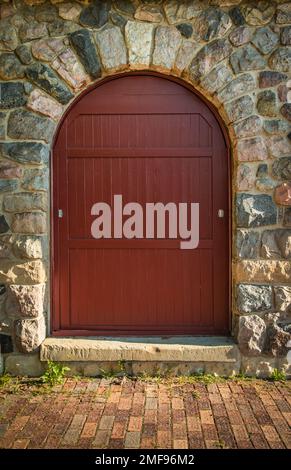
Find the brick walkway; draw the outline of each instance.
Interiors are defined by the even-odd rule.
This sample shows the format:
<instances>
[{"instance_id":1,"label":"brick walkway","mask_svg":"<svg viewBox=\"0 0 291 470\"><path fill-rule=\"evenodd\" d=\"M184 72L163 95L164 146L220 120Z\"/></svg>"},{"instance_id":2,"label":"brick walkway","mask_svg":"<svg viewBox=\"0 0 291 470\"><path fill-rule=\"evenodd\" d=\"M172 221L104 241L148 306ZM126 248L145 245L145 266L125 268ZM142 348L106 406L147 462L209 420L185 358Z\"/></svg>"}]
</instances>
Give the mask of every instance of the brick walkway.
<instances>
[{"instance_id":1,"label":"brick walkway","mask_svg":"<svg viewBox=\"0 0 291 470\"><path fill-rule=\"evenodd\" d=\"M291 448L290 424L291 420L291 407L290 384L273 383L261 381L225 381L206 385L200 382L166 380L152 381L137 381L126 379L67 379L63 386L56 387L51 391L45 391L35 384L16 383L12 382L0 388L0 448L176 448Z\"/></svg>"}]
</instances>

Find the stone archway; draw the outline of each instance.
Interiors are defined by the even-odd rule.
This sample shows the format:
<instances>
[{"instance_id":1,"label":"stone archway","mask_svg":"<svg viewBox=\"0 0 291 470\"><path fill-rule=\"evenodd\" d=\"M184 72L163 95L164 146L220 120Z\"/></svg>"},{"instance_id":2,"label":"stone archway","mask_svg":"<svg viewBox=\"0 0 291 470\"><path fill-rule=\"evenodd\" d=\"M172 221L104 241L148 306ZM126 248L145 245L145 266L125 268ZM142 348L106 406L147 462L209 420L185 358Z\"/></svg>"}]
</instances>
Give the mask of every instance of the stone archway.
<instances>
[{"instance_id":1,"label":"stone archway","mask_svg":"<svg viewBox=\"0 0 291 470\"><path fill-rule=\"evenodd\" d=\"M66 3L25 1L14 6L10 1L1 7L0 67L1 89L0 142L2 211L0 220L2 257L0 275L2 297L1 310L1 328L5 353L35 353L47 334L49 311L49 180L49 152L57 124L69 105L86 87L105 76L135 70L155 71L181 78L213 104L224 123L232 145L233 227L232 237L233 253L233 333L238 339L247 370L269 370L284 363L290 318L290 213L290 143L287 137L289 130L290 106L286 101L286 85L290 64L290 14L288 5L271 3L265 8L239 1L219 2L213 7L196 1L188 2L168 1L149 6L133 1L127 2L128 8L119 2L93 2L88 6L78 2ZM33 3L42 4L30 8Z\"/></svg>"}]
</instances>

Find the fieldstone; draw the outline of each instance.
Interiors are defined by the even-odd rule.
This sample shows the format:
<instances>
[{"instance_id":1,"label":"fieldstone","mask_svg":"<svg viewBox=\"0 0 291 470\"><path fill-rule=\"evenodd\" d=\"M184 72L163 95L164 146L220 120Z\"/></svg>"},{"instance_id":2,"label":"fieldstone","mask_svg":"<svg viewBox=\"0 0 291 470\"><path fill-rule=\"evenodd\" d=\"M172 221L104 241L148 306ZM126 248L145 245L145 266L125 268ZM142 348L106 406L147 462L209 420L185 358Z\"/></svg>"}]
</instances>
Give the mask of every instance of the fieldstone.
<instances>
[{"instance_id":1,"label":"fieldstone","mask_svg":"<svg viewBox=\"0 0 291 470\"><path fill-rule=\"evenodd\" d=\"M51 66L75 91L78 90L87 84L90 80L88 76L84 71L82 67L79 63L76 56L70 48L68 48L60 53L56 59L51 63Z\"/></svg>"},{"instance_id":2,"label":"fieldstone","mask_svg":"<svg viewBox=\"0 0 291 470\"><path fill-rule=\"evenodd\" d=\"M266 160L268 157L268 153L266 145L264 141L261 137L254 137L249 139L241 140L238 142L237 149L238 157L239 161L255 161Z\"/></svg>"},{"instance_id":3,"label":"fieldstone","mask_svg":"<svg viewBox=\"0 0 291 470\"><path fill-rule=\"evenodd\" d=\"M262 127L262 123L260 117L255 115L253 115L233 125L234 131L236 135L238 138L255 136L259 133Z\"/></svg>"},{"instance_id":4,"label":"fieldstone","mask_svg":"<svg viewBox=\"0 0 291 470\"><path fill-rule=\"evenodd\" d=\"M286 133L291 130L291 126L286 121L279 119L275 119L273 120L264 120L263 127L265 131L269 134L282 134ZM291 112L291 108L290 106L290 110Z\"/></svg>"},{"instance_id":5,"label":"fieldstone","mask_svg":"<svg viewBox=\"0 0 291 470\"><path fill-rule=\"evenodd\" d=\"M267 176L268 172L268 165L264 163L260 164L259 163L256 176L259 177L263 177Z\"/></svg>"},{"instance_id":6,"label":"fieldstone","mask_svg":"<svg viewBox=\"0 0 291 470\"><path fill-rule=\"evenodd\" d=\"M79 25L71 21L66 21L62 19L59 18L52 22L52 23L48 24L48 28L50 36L54 37L57 36L66 36L78 30L80 27Z\"/></svg>"},{"instance_id":7,"label":"fieldstone","mask_svg":"<svg viewBox=\"0 0 291 470\"><path fill-rule=\"evenodd\" d=\"M61 104L54 100L50 97L38 89L34 89L30 94L28 98L27 106L30 110L35 111L44 115L48 116L54 120L58 121L62 115L63 111Z\"/></svg>"},{"instance_id":8,"label":"fieldstone","mask_svg":"<svg viewBox=\"0 0 291 470\"><path fill-rule=\"evenodd\" d=\"M191 41L183 38L179 49L176 57L175 66L175 70L177 70L181 73L189 67L189 65L197 51L195 44Z\"/></svg>"},{"instance_id":9,"label":"fieldstone","mask_svg":"<svg viewBox=\"0 0 291 470\"><path fill-rule=\"evenodd\" d=\"M134 15L134 17L136 20L152 22L153 23L159 23L163 20L163 16L161 11L160 8L152 5L140 5L137 9ZM188 30L188 34L190 29L186 27L185 30L186 34ZM190 26L193 32L193 30L192 25L188 25ZM184 37L189 37L191 36L192 32L191 32L190 36L186 36Z\"/></svg>"},{"instance_id":10,"label":"fieldstone","mask_svg":"<svg viewBox=\"0 0 291 470\"><path fill-rule=\"evenodd\" d=\"M247 316L241 316L239 320L239 327L238 342L239 348L241 353L247 356L258 356L261 354L264 347L266 336L266 326L264 321L257 315L249 315Z\"/></svg>"},{"instance_id":11,"label":"fieldstone","mask_svg":"<svg viewBox=\"0 0 291 470\"><path fill-rule=\"evenodd\" d=\"M22 213L18 213L14 214L12 223L11 227L13 232L16 233L39 234L46 233L47 228L46 225L46 215L42 213L38 212L26 212Z\"/></svg>"},{"instance_id":12,"label":"fieldstone","mask_svg":"<svg viewBox=\"0 0 291 470\"><path fill-rule=\"evenodd\" d=\"M26 262L16 263L14 259L13 261L7 260L2 260L0 267L0 283L7 284L35 284L42 283L46 281L46 272L43 264L41 260L25 261Z\"/></svg>"},{"instance_id":13,"label":"fieldstone","mask_svg":"<svg viewBox=\"0 0 291 470\"><path fill-rule=\"evenodd\" d=\"M69 2L70 3L60 4L59 9L59 16L64 19L67 20L73 21L77 20L78 17L82 9L81 5L75 3Z\"/></svg>"},{"instance_id":14,"label":"fieldstone","mask_svg":"<svg viewBox=\"0 0 291 470\"><path fill-rule=\"evenodd\" d=\"M275 305L276 311L282 312L287 316L288 313L291 313L291 287L289 286L274 286L275 298Z\"/></svg>"},{"instance_id":15,"label":"fieldstone","mask_svg":"<svg viewBox=\"0 0 291 470\"><path fill-rule=\"evenodd\" d=\"M15 342L17 347L19 351L25 353L29 353L36 352L41 344L44 340L46 336L46 329L45 322L43 316L35 319L16 320L14 324L15 338Z\"/></svg>"},{"instance_id":16,"label":"fieldstone","mask_svg":"<svg viewBox=\"0 0 291 470\"><path fill-rule=\"evenodd\" d=\"M0 161L0 178L21 178L23 173L23 172L22 168L18 165L12 162L4 161Z\"/></svg>"},{"instance_id":17,"label":"fieldstone","mask_svg":"<svg viewBox=\"0 0 291 470\"><path fill-rule=\"evenodd\" d=\"M217 38L223 37L230 28L232 24L230 17L227 13L220 9L211 7L200 13L196 20L194 24L194 30L197 35L200 39L204 41L208 41Z\"/></svg>"},{"instance_id":18,"label":"fieldstone","mask_svg":"<svg viewBox=\"0 0 291 470\"><path fill-rule=\"evenodd\" d=\"M3 202L4 210L8 212L25 212L33 210L38 210L47 211L47 198L45 194L40 192L36 193L18 193L10 195L6 195Z\"/></svg>"},{"instance_id":19,"label":"fieldstone","mask_svg":"<svg viewBox=\"0 0 291 470\"><path fill-rule=\"evenodd\" d=\"M237 170L237 188L242 191L249 190L253 188L256 177L255 172L255 168L245 164L239 164Z\"/></svg>"},{"instance_id":20,"label":"fieldstone","mask_svg":"<svg viewBox=\"0 0 291 470\"><path fill-rule=\"evenodd\" d=\"M6 113L2 112L0 112L0 140L5 140L6 134ZM1 108L1 83L0 85L0 110ZM1 176L1 172L0 170L0 174Z\"/></svg>"},{"instance_id":21,"label":"fieldstone","mask_svg":"<svg viewBox=\"0 0 291 470\"><path fill-rule=\"evenodd\" d=\"M282 115L289 121L291 121L291 104L287 103L285 104L281 107L281 111L280 109Z\"/></svg>"},{"instance_id":22,"label":"fieldstone","mask_svg":"<svg viewBox=\"0 0 291 470\"><path fill-rule=\"evenodd\" d=\"M289 88L284 84L282 84L278 86L277 91L278 97L281 103L282 102L284 103L291 100L288 99Z\"/></svg>"},{"instance_id":23,"label":"fieldstone","mask_svg":"<svg viewBox=\"0 0 291 470\"><path fill-rule=\"evenodd\" d=\"M189 0L184 0L177 2L171 0L167 0L163 5L165 12L167 18L170 24L173 24L182 20L190 20L198 16L199 12L203 10L205 6L205 2L198 1L192 2L187 1Z\"/></svg>"},{"instance_id":24,"label":"fieldstone","mask_svg":"<svg viewBox=\"0 0 291 470\"><path fill-rule=\"evenodd\" d=\"M252 98L248 95L246 95L239 98L229 102L225 105L225 110L227 114L229 121L232 122L245 118L252 114L254 109L254 104Z\"/></svg>"},{"instance_id":25,"label":"fieldstone","mask_svg":"<svg viewBox=\"0 0 291 470\"><path fill-rule=\"evenodd\" d=\"M29 66L26 70L26 74L28 79L55 98L61 103L66 105L73 97L73 95L65 83L60 80L56 74L52 70L48 65L40 63L36 63Z\"/></svg>"},{"instance_id":26,"label":"fieldstone","mask_svg":"<svg viewBox=\"0 0 291 470\"><path fill-rule=\"evenodd\" d=\"M41 169L29 169L25 171L25 174L22 183L22 187L27 190L32 191L44 191L48 190L49 180L48 170L47 168L43 168Z\"/></svg>"},{"instance_id":27,"label":"fieldstone","mask_svg":"<svg viewBox=\"0 0 291 470\"><path fill-rule=\"evenodd\" d=\"M267 88L275 86L282 82L286 81L288 77L284 74L279 72L269 71L263 71L259 73L259 87L262 88Z\"/></svg>"},{"instance_id":28,"label":"fieldstone","mask_svg":"<svg viewBox=\"0 0 291 470\"><path fill-rule=\"evenodd\" d=\"M257 26L264 25L270 22L274 15L275 11L275 7L273 3L262 0L264 1L252 2L251 5L246 4L243 9L244 15L247 23L253 26Z\"/></svg>"},{"instance_id":29,"label":"fieldstone","mask_svg":"<svg viewBox=\"0 0 291 470\"><path fill-rule=\"evenodd\" d=\"M76 51L86 71L91 77L96 78L101 77L101 66L100 62L93 40L91 33L87 29L82 29L70 34L70 40L72 45Z\"/></svg>"},{"instance_id":30,"label":"fieldstone","mask_svg":"<svg viewBox=\"0 0 291 470\"><path fill-rule=\"evenodd\" d=\"M287 26L281 29L281 33L280 37L281 39L281 43L284 45L291 45L291 26Z\"/></svg>"},{"instance_id":31,"label":"fieldstone","mask_svg":"<svg viewBox=\"0 0 291 470\"><path fill-rule=\"evenodd\" d=\"M17 316L29 318L35 318L43 314L43 309L45 288L45 284L29 285L18 285L12 284L8 286L8 293L6 301L6 312L8 316Z\"/></svg>"},{"instance_id":32,"label":"fieldstone","mask_svg":"<svg viewBox=\"0 0 291 470\"><path fill-rule=\"evenodd\" d=\"M18 181L13 179L0 179L0 193L14 191L18 188Z\"/></svg>"},{"instance_id":33,"label":"fieldstone","mask_svg":"<svg viewBox=\"0 0 291 470\"><path fill-rule=\"evenodd\" d=\"M45 23L40 23L32 21L27 23L22 24L22 25L19 30L19 36L21 41L25 43L26 42L41 38L42 38L48 35L47 28Z\"/></svg>"},{"instance_id":34,"label":"fieldstone","mask_svg":"<svg viewBox=\"0 0 291 470\"><path fill-rule=\"evenodd\" d=\"M30 49L27 45L21 44L23 45L19 45L15 50L15 52L20 60L24 65L30 65L28 64L32 63L33 59Z\"/></svg>"},{"instance_id":35,"label":"fieldstone","mask_svg":"<svg viewBox=\"0 0 291 470\"><path fill-rule=\"evenodd\" d=\"M275 200L277 204L291 206L291 182L289 181L283 183L276 188L275 193Z\"/></svg>"},{"instance_id":36,"label":"fieldstone","mask_svg":"<svg viewBox=\"0 0 291 470\"><path fill-rule=\"evenodd\" d=\"M24 70L23 66L16 56L15 55L11 53L5 52L0 55L0 79L3 80L11 80L21 78L25 77L24 76Z\"/></svg>"},{"instance_id":37,"label":"fieldstone","mask_svg":"<svg viewBox=\"0 0 291 470\"><path fill-rule=\"evenodd\" d=\"M246 43L246 45L234 51L230 58L230 62L233 69L235 73L240 73L240 72L257 70L262 69L267 65L265 60L252 45Z\"/></svg>"},{"instance_id":38,"label":"fieldstone","mask_svg":"<svg viewBox=\"0 0 291 470\"><path fill-rule=\"evenodd\" d=\"M5 142L0 144L0 154L2 157L10 159L18 162L19 163L23 163L36 164L47 163L49 159L49 147L40 143L32 142Z\"/></svg>"},{"instance_id":39,"label":"fieldstone","mask_svg":"<svg viewBox=\"0 0 291 470\"><path fill-rule=\"evenodd\" d=\"M246 26L240 26L231 32L229 36L229 39L232 44L237 47L247 43L251 41L252 36L252 32L250 28Z\"/></svg>"},{"instance_id":40,"label":"fieldstone","mask_svg":"<svg viewBox=\"0 0 291 470\"><path fill-rule=\"evenodd\" d=\"M256 180L256 184L255 185L257 189L261 192L265 192L273 190L276 186L276 182L274 181L269 177L264 177Z\"/></svg>"},{"instance_id":41,"label":"fieldstone","mask_svg":"<svg viewBox=\"0 0 291 470\"><path fill-rule=\"evenodd\" d=\"M110 18L113 24L117 26L123 31L124 31L126 23L127 23L127 19L125 18L121 15L114 11L111 11L110 14Z\"/></svg>"},{"instance_id":42,"label":"fieldstone","mask_svg":"<svg viewBox=\"0 0 291 470\"><path fill-rule=\"evenodd\" d=\"M283 5L278 5L277 9L276 22L277 23L282 24L287 23L285 24L291 23L291 7L289 2L285 3L281 4Z\"/></svg>"},{"instance_id":43,"label":"fieldstone","mask_svg":"<svg viewBox=\"0 0 291 470\"><path fill-rule=\"evenodd\" d=\"M8 232L10 228L8 224L4 215L0 214L0 233L2 234Z\"/></svg>"},{"instance_id":44,"label":"fieldstone","mask_svg":"<svg viewBox=\"0 0 291 470\"><path fill-rule=\"evenodd\" d=\"M18 43L18 39L17 34L15 29L9 22L5 20L1 20L0 23L0 50L3 51L12 51L16 49Z\"/></svg>"},{"instance_id":45,"label":"fieldstone","mask_svg":"<svg viewBox=\"0 0 291 470\"><path fill-rule=\"evenodd\" d=\"M272 54L269 59L269 65L271 69L281 72L290 72L291 66L291 47L288 47L284 46L286 47L281 47L276 49Z\"/></svg>"},{"instance_id":46,"label":"fieldstone","mask_svg":"<svg viewBox=\"0 0 291 470\"><path fill-rule=\"evenodd\" d=\"M268 54L273 51L279 42L279 38L277 34L272 31L269 27L261 27L263 28L258 28L255 33L252 40L253 43L262 54Z\"/></svg>"},{"instance_id":47,"label":"fieldstone","mask_svg":"<svg viewBox=\"0 0 291 470\"><path fill-rule=\"evenodd\" d=\"M41 237L33 236L19 236L15 241L13 245L13 251L16 257L27 259L35 259L42 258L43 254L42 246Z\"/></svg>"},{"instance_id":48,"label":"fieldstone","mask_svg":"<svg viewBox=\"0 0 291 470\"><path fill-rule=\"evenodd\" d=\"M279 247L282 257L286 259L291 259L291 231L289 230L280 230L278 229L275 234L276 239L278 247Z\"/></svg>"},{"instance_id":49,"label":"fieldstone","mask_svg":"<svg viewBox=\"0 0 291 470\"><path fill-rule=\"evenodd\" d=\"M0 83L0 109L9 109L14 108L25 105L27 101L27 98L25 94L24 86L22 82L7 82L9 83L3 82L5 83Z\"/></svg>"},{"instance_id":50,"label":"fieldstone","mask_svg":"<svg viewBox=\"0 0 291 470\"><path fill-rule=\"evenodd\" d=\"M193 26L189 23L183 23L176 25L177 30L178 29L182 36L186 37L184 38L189 38L192 36L193 32Z\"/></svg>"},{"instance_id":51,"label":"fieldstone","mask_svg":"<svg viewBox=\"0 0 291 470\"><path fill-rule=\"evenodd\" d=\"M28 111L21 109L17 109L19 110L12 111L9 117L8 123L8 127L7 132L9 137L19 139L27 139L44 140L47 142L51 141L54 133L55 128L55 124L50 120Z\"/></svg>"},{"instance_id":52,"label":"fieldstone","mask_svg":"<svg viewBox=\"0 0 291 470\"><path fill-rule=\"evenodd\" d=\"M231 54L232 48L228 42L224 39L218 39L202 47L192 62L189 70L192 80L196 81L211 71L212 68Z\"/></svg>"},{"instance_id":53,"label":"fieldstone","mask_svg":"<svg viewBox=\"0 0 291 470\"><path fill-rule=\"evenodd\" d=\"M283 221L283 225L286 227L291 227L291 208L285 208L284 212Z\"/></svg>"},{"instance_id":54,"label":"fieldstone","mask_svg":"<svg viewBox=\"0 0 291 470\"><path fill-rule=\"evenodd\" d=\"M279 157L283 156L290 155L291 151L291 144L289 140L284 136L276 135L274 135L267 138L266 139L267 144L269 152L272 157Z\"/></svg>"},{"instance_id":55,"label":"fieldstone","mask_svg":"<svg viewBox=\"0 0 291 470\"><path fill-rule=\"evenodd\" d=\"M106 70L116 70L124 67L127 63L127 52L123 36L119 28L111 25L106 25L103 29L96 33L96 41L98 46L101 59L103 65Z\"/></svg>"},{"instance_id":56,"label":"fieldstone","mask_svg":"<svg viewBox=\"0 0 291 470\"><path fill-rule=\"evenodd\" d=\"M37 377L41 376L45 370L45 364L41 363L39 358L39 354L11 354L6 357L5 364L5 371L12 376Z\"/></svg>"},{"instance_id":57,"label":"fieldstone","mask_svg":"<svg viewBox=\"0 0 291 470\"><path fill-rule=\"evenodd\" d=\"M7 258L7 259L11 259L12 251L12 236L8 235L5 235L1 234L0 241L0 259ZM3 293L1 296L1 285L0 288L0 306L3 299L2 300ZM5 291L6 293L6 289L5 287ZM1 329L1 325L0 327Z\"/></svg>"},{"instance_id":58,"label":"fieldstone","mask_svg":"<svg viewBox=\"0 0 291 470\"><path fill-rule=\"evenodd\" d=\"M262 235L261 256L267 259L276 259L285 258L287 259L291 257L291 232L287 230L281 229L275 230L268 230L264 231Z\"/></svg>"},{"instance_id":59,"label":"fieldstone","mask_svg":"<svg viewBox=\"0 0 291 470\"><path fill-rule=\"evenodd\" d=\"M259 257L260 241L260 232L245 230L237 230L236 241L236 254L239 258L248 259L255 259Z\"/></svg>"},{"instance_id":60,"label":"fieldstone","mask_svg":"<svg viewBox=\"0 0 291 470\"><path fill-rule=\"evenodd\" d=\"M229 84L219 91L218 98L223 102L231 100L235 97L251 91L255 89L256 85L254 77L251 74L247 73L241 75L236 78L231 80Z\"/></svg>"},{"instance_id":61,"label":"fieldstone","mask_svg":"<svg viewBox=\"0 0 291 470\"><path fill-rule=\"evenodd\" d=\"M236 219L238 227L256 227L268 225L272 225L276 224L277 220L277 210L276 206L273 201L271 196L265 194L255 195L244 193L238 193L236 199Z\"/></svg>"},{"instance_id":62,"label":"fieldstone","mask_svg":"<svg viewBox=\"0 0 291 470\"><path fill-rule=\"evenodd\" d=\"M240 8L239 7L235 7L229 10L229 14L233 22L236 26L240 26L244 24L245 23L245 19Z\"/></svg>"},{"instance_id":63,"label":"fieldstone","mask_svg":"<svg viewBox=\"0 0 291 470\"><path fill-rule=\"evenodd\" d=\"M181 42L181 36L177 29L173 27L164 26L160 26L156 28L155 38L155 42L153 56L153 65L168 69L173 68L178 50L180 46Z\"/></svg>"},{"instance_id":64,"label":"fieldstone","mask_svg":"<svg viewBox=\"0 0 291 470\"><path fill-rule=\"evenodd\" d=\"M275 92L271 90L267 90L259 93L257 99L257 108L259 113L264 116L274 117L277 113L276 106L277 103L276 96Z\"/></svg>"},{"instance_id":65,"label":"fieldstone","mask_svg":"<svg viewBox=\"0 0 291 470\"><path fill-rule=\"evenodd\" d=\"M126 25L125 30L126 40L128 48L129 60L130 65L138 68L140 67L149 66L150 62L152 43L154 26L150 23L140 23L132 21L128 21Z\"/></svg>"},{"instance_id":66,"label":"fieldstone","mask_svg":"<svg viewBox=\"0 0 291 470\"><path fill-rule=\"evenodd\" d=\"M273 163L272 168L273 171L273 175L279 179L286 180L291 180L291 156L287 157L284 157L280 158Z\"/></svg>"},{"instance_id":67,"label":"fieldstone","mask_svg":"<svg viewBox=\"0 0 291 470\"><path fill-rule=\"evenodd\" d=\"M291 338L291 334L285 331L278 325L275 320L268 327L267 332L267 336L265 348L265 353L270 354L275 357L281 357L286 356L288 351L287 344Z\"/></svg>"},{"instance_id":68,"label":"fieldstone","mask_svg":"<svg viewBox=\"0 0 291 470\"><path fill-rule=\"evenodd\" d=\"M57 18L58 13L55 6L50 4L44 4L35 10L35 19L40 22L47 22L49 23L53 21Z\"/></svg>"},{"instance_id":69,"label":"fieldstone","mask_svg":"<svg viewBox=\"0 0 291 470\"><path fill-rule=\"evenodd\" d=\"M62 39L58 38L45 38L32 43L31 52L35 58L41 61L45 61L49 62L56 58L58 54L60 54L64 48L64 43Z\"/></svg>"},{"instance_id":70,"label":"fieldstone","mask_svg":"<svg viewBox=\"0 0 291 470\"><path fill-rule=\"evenodd\" d=\"M93 28L101 28L108 20L109 13L110 7L111 2L107 0L94 0L92 4L84 8L81 13L79 19L80 22L83 26Z\"/></svg>"},{"instance_id":71,"label":"fieldstone","mask_svg":"<svg viewBox=\"0 0 291 470\"><path fill-rule=\"evenodd\" d=\"M237 287L237 304L238 310L242 313L250 313L270 310L272 307L272 287L267 285L238 284Z\"/></svg>"},{"instance_id":72,"label":"fieldstone","mask_svg":"<svg viewBox=\"0 0 291 470\"><path fill-rule=\"evenodd\" d=\"M204 77L202 78L200 83L202 87L210 92L214 92L219 89L231 82L233 79L233 75L231 69L223 63L217 66L213 69Z\"/></svg>"},{"instance_id":73,"label":"fieldstone","mask_svg":"<svg viewBox=\"0 0 291 470\"><path fill-rule=\"evenodd\" d=\"M118 10L128 15L133 15L135 12L136 8L134 2L131 0L115 0L114 4L117 9Z\"/></svg>"}]
</instances>

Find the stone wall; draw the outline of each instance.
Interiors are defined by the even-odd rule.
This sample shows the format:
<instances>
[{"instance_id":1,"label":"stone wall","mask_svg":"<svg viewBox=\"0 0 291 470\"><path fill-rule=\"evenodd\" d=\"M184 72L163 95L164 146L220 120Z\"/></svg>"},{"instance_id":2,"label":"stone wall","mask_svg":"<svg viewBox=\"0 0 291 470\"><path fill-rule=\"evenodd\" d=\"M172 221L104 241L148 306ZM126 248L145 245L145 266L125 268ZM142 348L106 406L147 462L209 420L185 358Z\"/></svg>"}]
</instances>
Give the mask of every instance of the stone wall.
<instances>
[{"instance_id":1,"label":"stone wall","mask_svg":"<svg viewBox=\"0 0 291 470\"><path fill-rule=\"evenodd\" d=\"M291 301L291 150L290 135L291 105L287 101L287 84L291 63L291 2L275 1L203 0L184 1L118 0L114 1L2 0L0 6L0 290L0 336L3 353L37 353L39 346L49 331L49 179L49 165L50 147L56 127L65 110L75 97L91 83L108 75L135 70L151 70L180 77L202 93L216 108L224 121L232 147L233 238L233 332L238 341L243 357L244 369L255 372L260 368L285 367L286 345L290 335Z\"/></svg>"}]
</instances>

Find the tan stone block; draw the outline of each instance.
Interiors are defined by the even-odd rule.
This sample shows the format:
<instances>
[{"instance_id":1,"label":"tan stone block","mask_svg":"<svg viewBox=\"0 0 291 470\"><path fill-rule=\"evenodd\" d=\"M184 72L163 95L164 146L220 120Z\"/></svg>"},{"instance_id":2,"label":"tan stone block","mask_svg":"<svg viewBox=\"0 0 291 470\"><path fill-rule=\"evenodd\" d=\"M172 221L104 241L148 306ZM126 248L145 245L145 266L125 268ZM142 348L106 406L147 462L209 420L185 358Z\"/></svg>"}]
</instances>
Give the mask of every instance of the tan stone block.
<instances>
[{"instance_id":1,"label":"tan stone block","mask_svg":"<svg viewBox=\"0 0 291 470\"><path fill-rule=\"evenodd\" d=\"M291 262L287 261L271 260L241 260L234 265L234 272L236 281L244 282L248 282L252 281L257 282L281 282L286 283L290 282L291 278Z\"/></svg>"},{"instance_id":2,"label":"tan stone block","mask_svg":"<svg viewBox=\"0 0 291 470\"><path fill-rule=\"evenodd\" d=\"M40 260L18 263L8 260L2 260L0 268L0 283L27 284L35 284L42 283L46 281L46 273L44 265L42 261Z\"/></svg>"}]
</instances>

